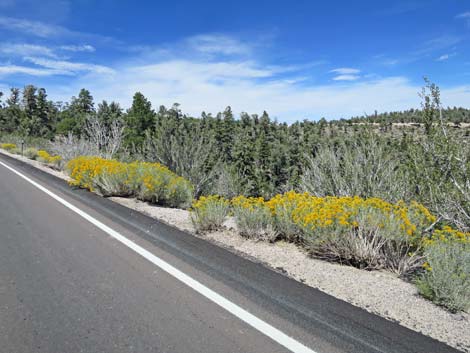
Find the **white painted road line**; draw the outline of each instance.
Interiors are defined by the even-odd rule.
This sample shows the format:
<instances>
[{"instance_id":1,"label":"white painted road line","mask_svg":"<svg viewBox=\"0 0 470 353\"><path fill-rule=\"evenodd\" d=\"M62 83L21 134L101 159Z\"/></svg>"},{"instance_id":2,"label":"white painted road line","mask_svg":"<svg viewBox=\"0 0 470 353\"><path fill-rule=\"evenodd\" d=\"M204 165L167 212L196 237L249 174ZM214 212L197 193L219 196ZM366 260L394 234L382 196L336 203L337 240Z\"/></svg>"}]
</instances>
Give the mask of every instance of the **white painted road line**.
<instances>
[{"instance_id":1,"label":"white painted road line","mask_svg":"<svg viewBox=\"0 0 470 353\"><path fill-rule=\"evenodd\" d=\"M3 166L19 176L63 205L137 253L158 267L205 297L218 305L240 319L260 332L286 348L292 352L299 353L316 353L316 352L267 323L199 282L148 251L93 217L28 177L2 162L0 162Z\"/></svg>"}]
</instances>

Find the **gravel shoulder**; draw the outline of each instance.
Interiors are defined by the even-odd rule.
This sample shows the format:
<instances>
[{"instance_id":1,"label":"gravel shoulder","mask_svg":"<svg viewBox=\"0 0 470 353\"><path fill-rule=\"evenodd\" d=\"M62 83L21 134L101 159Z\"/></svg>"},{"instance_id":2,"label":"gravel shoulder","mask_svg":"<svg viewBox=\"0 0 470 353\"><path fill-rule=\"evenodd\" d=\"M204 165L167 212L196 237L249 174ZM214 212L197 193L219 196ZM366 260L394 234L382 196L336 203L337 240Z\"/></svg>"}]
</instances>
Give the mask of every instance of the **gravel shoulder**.
<instances>
[{"instance_id":1,"label":"gravel shoulder","mask_svg":"<svg viewBox=\"0 0 470 353\"><path fill-rule=\"evenodd\" d=\"M189 211L155 206L132 198L110 197L113 201L197 236L201 237L253 260L258 261L299 281L366 310L446 343L464 352L470 353L470 313L452 314L419 296L415 286L400 279L392 273L381 271L365 271L311 258L304 250L291 243L279 242L273 244L248 240L238 235L233 220L227 220L225 230L207 234L203 236L197 235L191 222ZM2 150L0 152L29 164L65 180L71 180L67 175L37 162Z\"/></svg>"}]
</instances>

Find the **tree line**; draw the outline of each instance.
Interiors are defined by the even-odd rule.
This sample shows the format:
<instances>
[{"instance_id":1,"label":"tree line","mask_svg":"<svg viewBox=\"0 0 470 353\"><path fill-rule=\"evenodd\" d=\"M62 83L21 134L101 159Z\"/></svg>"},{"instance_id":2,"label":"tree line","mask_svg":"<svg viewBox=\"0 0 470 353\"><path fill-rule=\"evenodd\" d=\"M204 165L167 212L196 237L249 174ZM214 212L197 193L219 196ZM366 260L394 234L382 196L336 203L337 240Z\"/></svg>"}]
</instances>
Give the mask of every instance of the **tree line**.
<instances>
[{"instance_id":1,"label":"tree line","mask_svg":"<svg viewBox=\"0 0 470 353\"><path fill-rule=\"evenodd\" d=\"M15 88L0 102L0 133L5 136L15 135L59 142L61 136L74 136L83 146L94 140L111 155L123 161L142 160L160 162L191 181L195 189L195 195L219 194L228 197L242 195L268 198L288 190L307 191L316 195L380 197L389 201L418 200L445 219L463 229L470 228L470 156L468 145L468 128L465 134L449 128L449 124L470 123L470 110L462 108L442 108L438 86L427 81L422 93L423 104L421 109L329 121L322 119L315 121L304 120L289 124L272 120L266 111L259 115L245 113L235 116L230 107L214 115L203 111L198 118L183 113L179 105L155 109L147 98L139 92L134 95L131 107L125 111L118 103L103 101L96 105L89 90L83 89L67 103L52 102L47 97L46 90L29 85L21 91ZM103 145L112 139L97 139L92 133L97 130L122 132L122 141L114 139L112 148ZM397 122L417 124L415 128L390 128Z\"/></svg>"}]
</instances>

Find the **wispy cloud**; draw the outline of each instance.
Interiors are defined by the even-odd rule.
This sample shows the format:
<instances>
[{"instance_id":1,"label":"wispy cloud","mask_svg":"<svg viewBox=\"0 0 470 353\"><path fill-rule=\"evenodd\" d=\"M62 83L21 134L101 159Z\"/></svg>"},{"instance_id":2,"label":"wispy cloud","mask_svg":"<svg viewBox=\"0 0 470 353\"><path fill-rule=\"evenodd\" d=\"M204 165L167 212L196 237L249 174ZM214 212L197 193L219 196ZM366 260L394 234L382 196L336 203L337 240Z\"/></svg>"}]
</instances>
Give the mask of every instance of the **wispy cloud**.
<instances>
[{"instance_id":1,"label":"wispy cloud","mask_svg":"<svg viewBox=\"0 0 470 353\"><path fill-rule=\"evenodd\" d=\"M412 54L416 57L420 57L430 55L438 51L442 51L456 45L462 41L462 37L453 35L444 35L437 37L424 42L419 49Z\"/></svg>"},{"instance_id":2,"label":"wispy cloud","mask_svg":"<svg viewBox=\"0 0 470 353\"><path fill-rule=\"evenodd\" d=\"M450 56L448 55L450 54L445 54L440 56L435 60L438 61L444 61L448 60Z\"/></svg>"},{"instance_id":3,"label":"wispy cloud","mask_svg":"<svg viewBox=\"0 0 470 353\"><path fill-rule=\"evenodd\" d=\"M348 117L365 113L399 110L419 107L419 98L417 93L420 87L403 77L391 77L379 79L369 79L358 82L348 82L343 85L315 84L273 77L267 81L260 81L250 75L239 77L235 75L221 76L219 70L210 64L171 61L139 67L125 66L116 69L120 75L105 76L93 81L80 79L60 92L54 92L56 98L63 100L67 99L82 87L90 89L96 99L110 99L118 101L124 106L130 106L133 94L138 90L149 98L155 106L163 104L168 106L176 102L181 103L183 111L198 117L202 111L211 112L221 111L229 104L237 114L242 111L259 112L266 110L273 116L282 121L293 121L306 118L317 119L322 117L333 118ZM461 86L449 91L442 89L442 96L444 104L459 105L470 99L470 86ZM224 63L226 69L239 69L229 63Z\"/></svg>"},{"instance_id":4,"label":"wispy cloud","mask_svg":"<svg viewBox=\"0 0 470 353\"><path fill-rule=\"evenodd\" d=\"M56 70L57 73L73 75L79 72L90 72L98 74L113 74L116 72L110 68L105 66L87 63L83 63L67 61L63 60L53 60L44 58L34 57L25 57L24 60L45 68Z\"/></svg>"},{"instance_id":5,"label":"wispy cloud","mask_svg":"<svg viewBox=\"0 0 470 353\"><path fill-rule=\"evenodd\" d=\"M188 46L192 49L205 54L212 54L235 55L245 55L250 54L252 49L251 46L244 43L237 39L225 35L213 34L207 34L205 35L199 35L188 38L186 42Z\"/></svg>"},{"instance_id":6,"label":"wispy cloud","mask_svg":"<svg viewBox=\"0 0 470 353\"><path fill-rule=\"evenodd\" d=\"M56 37L63 34L73 33L64 27L48 24L41 22L15 18L10 17L0 16L0 27L11 31L20 32L31 35L44 38Z\"/></svg>"},{"instance_id":7,"label":"wispy cloud","mask_svg":"<svg viewBox=\"0 0 470 353\"><path fill-rule=\"evenodd\" d=\"M400 110L419 106L419 84L415 84L403 76L381 77L368 75L357 68L337 66L329 71L316 61L294 65L265 62L263 56L259 56L253 46L234 37L226 36L218 43L213 40L219 34L193 37L160 47L140 48L134 52L127 52L129 56L125 61L109 66L60 59L41 54L25 55L25 66L7 65L0 68L0 75L24 74L38 76L69 75L67 85L46 86L50 97L57 100L67 100L82 87L89 89L97 101L102 99L115 100L125 107L129 107L134 93L139 90L150 99L154 106L181 103L183 111L196 116L202 111L217 112L230 105L236 113L243 111L256 113L265 110L281 121L292 121L305 118L338 118L380 111ZM461 105L470 100L470 86L458 86L451 89L442 89L443 104ZM62 49L56 46L57 54L63 54ZM50 80L38 78L37 82L47 82ZM450 49L441 53L452 53ZM433 53L433 59L438 55Z\"/></svg>"},{"instance_id":8,"label":"wispy cloud","mask_svg":"<svg viewBox=\"0 0 470 353\"><path fill-rule=\"evenodd\" d=\"M342 68L337 68L329 71L329 73L333 73L337 75L332 79L335 81L354 81L359 79L361 77L358 75L361 71L361 70L354 68L344 67L340 67Z\"/></svg>"},{"instance_id":9,"label":"wispy cloud","mask_svg":"<svg viewBox=\"0 0 470 353\"><path fill-rule=\"evenodd\" d=\"M8 56L12 57L13 56L31 56L38 55L50 57L57 57L53 49L45 46L32 44L22 43L2 43L0 46L0 55Z\"/></svg>"},{"instance_id":10,"label":"wispy cloud","mask_svg":"<svg viewBox=\"0 0 470 353\"><path fill-rule=\"evenodd\" d=\"M464 12L457 15L456 18L461 19L470 19L470 11L466 11L468 12Z\"/></svg>"},{"instance_id":11,"label":"wispy cloud","mask_svg":"<svg viewBox=\"0 0 470 353\"><path fill-rule=\"evenodd\" d=\"M346 74L344 75L339 75L334 77L333 80L336 81L354 81L359 79L361 77L357 75Z\"/></svg>"},{"instance_id":12,"label":"wispy cloud","mask_svg":"<svg viewBox=\"0 0 470 353\"><path fill-rule=\"evenodd\" d=\"M343 67L342 68L338 68L331 70L330 69L330 73L334 73L342 75L356 74L360 73L360 71L359 69Z\"/></svg>"},{"instance_id":13,"label":"wispy cloud","mask_svg":"<svg viewBox=\"0 0 470 353\"><path fill-rule=\"evenodd\" d=\"M11 75L20 74L24 74L32 76L49 76L57 74L57 71L48 69L34 68L24 66L12 65L5 65L1 66L0 64L0 77Z\"/></svg>"},{"instance_id":14,"label":"wispy cloud","mask_svg":"<svg viewBox=\"0 0 470 353\"><path fill-rule=\"evenodd\" d=\"M50 40L67 39L73 39L83 41L92 41L104 44L108 44L116 46L122 45L122 42L114 38L98 34L75 31L62 26L43 22L20 18L0 16L0 29L25 36L30 37L37 37ZM82 46L76 46L76 49L85 48Z\"/></svg>"},{"instance_id":15,"label":"wispy cloud","mask_svg":"<svg viewBox=\"0 0 470 353\"><path fill-rule=\"evenodd\" d=\"M447 53L449 54L444 54L440 56L435 60L437 61L441 61L439 62L446 61L452 57L453 57L457 54L455 53Z\"/></svg>"},{"instance_id":16,"label":"wispy cloud","mask_svg":"<svg viewBox=\"0 0 470 353\"><path fill-rule=\"evenodd\" d=\"M67 51L76 52L95 52L96 48L91 45L87 45L63 45L59 47L59 49Z\"/></svg>"},{"instance_id":17,"label":"wispy cloud","mask_svg":"<svg viewBox=\"0 0 470 353\"><path fill-rule=\"evenodd\" d=\"M457 19L461 19L465 21L468 27L469 25L470 27L470 11L465 12L461 13L456 16Z\"/></svg>"}]
</instances>

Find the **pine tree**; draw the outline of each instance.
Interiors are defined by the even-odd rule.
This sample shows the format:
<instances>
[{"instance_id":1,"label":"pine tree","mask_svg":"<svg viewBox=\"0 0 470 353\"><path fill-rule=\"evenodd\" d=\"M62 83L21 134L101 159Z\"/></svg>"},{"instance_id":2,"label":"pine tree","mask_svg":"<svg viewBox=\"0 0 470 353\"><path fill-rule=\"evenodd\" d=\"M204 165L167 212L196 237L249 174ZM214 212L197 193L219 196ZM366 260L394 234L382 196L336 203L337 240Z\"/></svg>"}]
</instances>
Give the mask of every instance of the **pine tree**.
<instances>
[{"instance_id":1,"label":"pine tree","mask_svg":"<svg viewBox=\"0 0 470 353\"><path fill-rule=\"evenodd\" d=\"M140 150L143 145L147 131L155 125L156 118L154 110L152 109L150 101L147 100L142 93L138 92L134 94L132 106L127 112L125 119L126 123L126 127L124 145L127 147Z\"/></svg>"},{"instance_id":2,"label":"pine tree","mask_svg":"<svg viewBox=\"0 0 470 353\"><path fill-rule=\"evenodd\" d=\"M0 123L0 128L3 132L10 133L19 132L20 122L23 118L24 114L20 106L20 90L16 88L12 88L9 98L6 100L6 104L4 108Z\"/></svg>"},{"instance_id":3,"label":"pine tree","mask_svg":"<svg viewBox=\"0 0 470 353\"><path fill-rule=\"evenodd\" d=\"M98 104L98 108L96 114L97 118L107 127L111 125L113 121L122 119L122 110L119 104L115 102L112 102L108 104L106 100L104 100Z\"/></svg>"},{"instance_id":4,"label":"pine tree","mask_svg":"<svg viewBox=\"0 0 470 353\"><path fill-rule=\"evenodd\" d=\"M60 134L65 134L72 132L76 136L82 136L84 129L84 125L87 118L95 113L93 98L88 90L82 88L79 93L78 97L72 97L70 104L61 112L59 122L57 125L57 132Z\"/></svg>"},{"instance_id":5,"label":"pine tree","mask_svg":"<svg viewBox=\"0 0 470 353\"><path fill-rule=\"evenodd\" d=\"M232 111L229 105L222 114L222 120L221 124L220 133L217 139L220 145L220 150L222 157L223 161L230 163L233 161L232 151L233 147L235 131L235 126L236 126Z\"/></svg>"},{"instance_id":6,"label":"pine tree","mask_svg":"<svg viewBox=\"0 0 470 353\"><path fill-rule=\"evenodd\" d=\"M38 132L36 136L38 136L49 138L53 137L54 112L54 108L51 102L48 101L46 91L44 88L39 88L36 99L36 114L39 123L39 127L34 130Z\"/></svg>"},{"instance_id":7,"label":"pine tree","mask_svg":"<svg viewBox=\"0 0 470 353\"><path fill-rule=\"evenodd\" d=\"M23 135L28 136L39 136L39 132L41 125L40 119L38 115L37 102L37 95L36 97L37 88L32 85L26 85L23 91L22 105L24 114L22 119L20 121L20 128Z\"/></svg>"}]
</instances>

